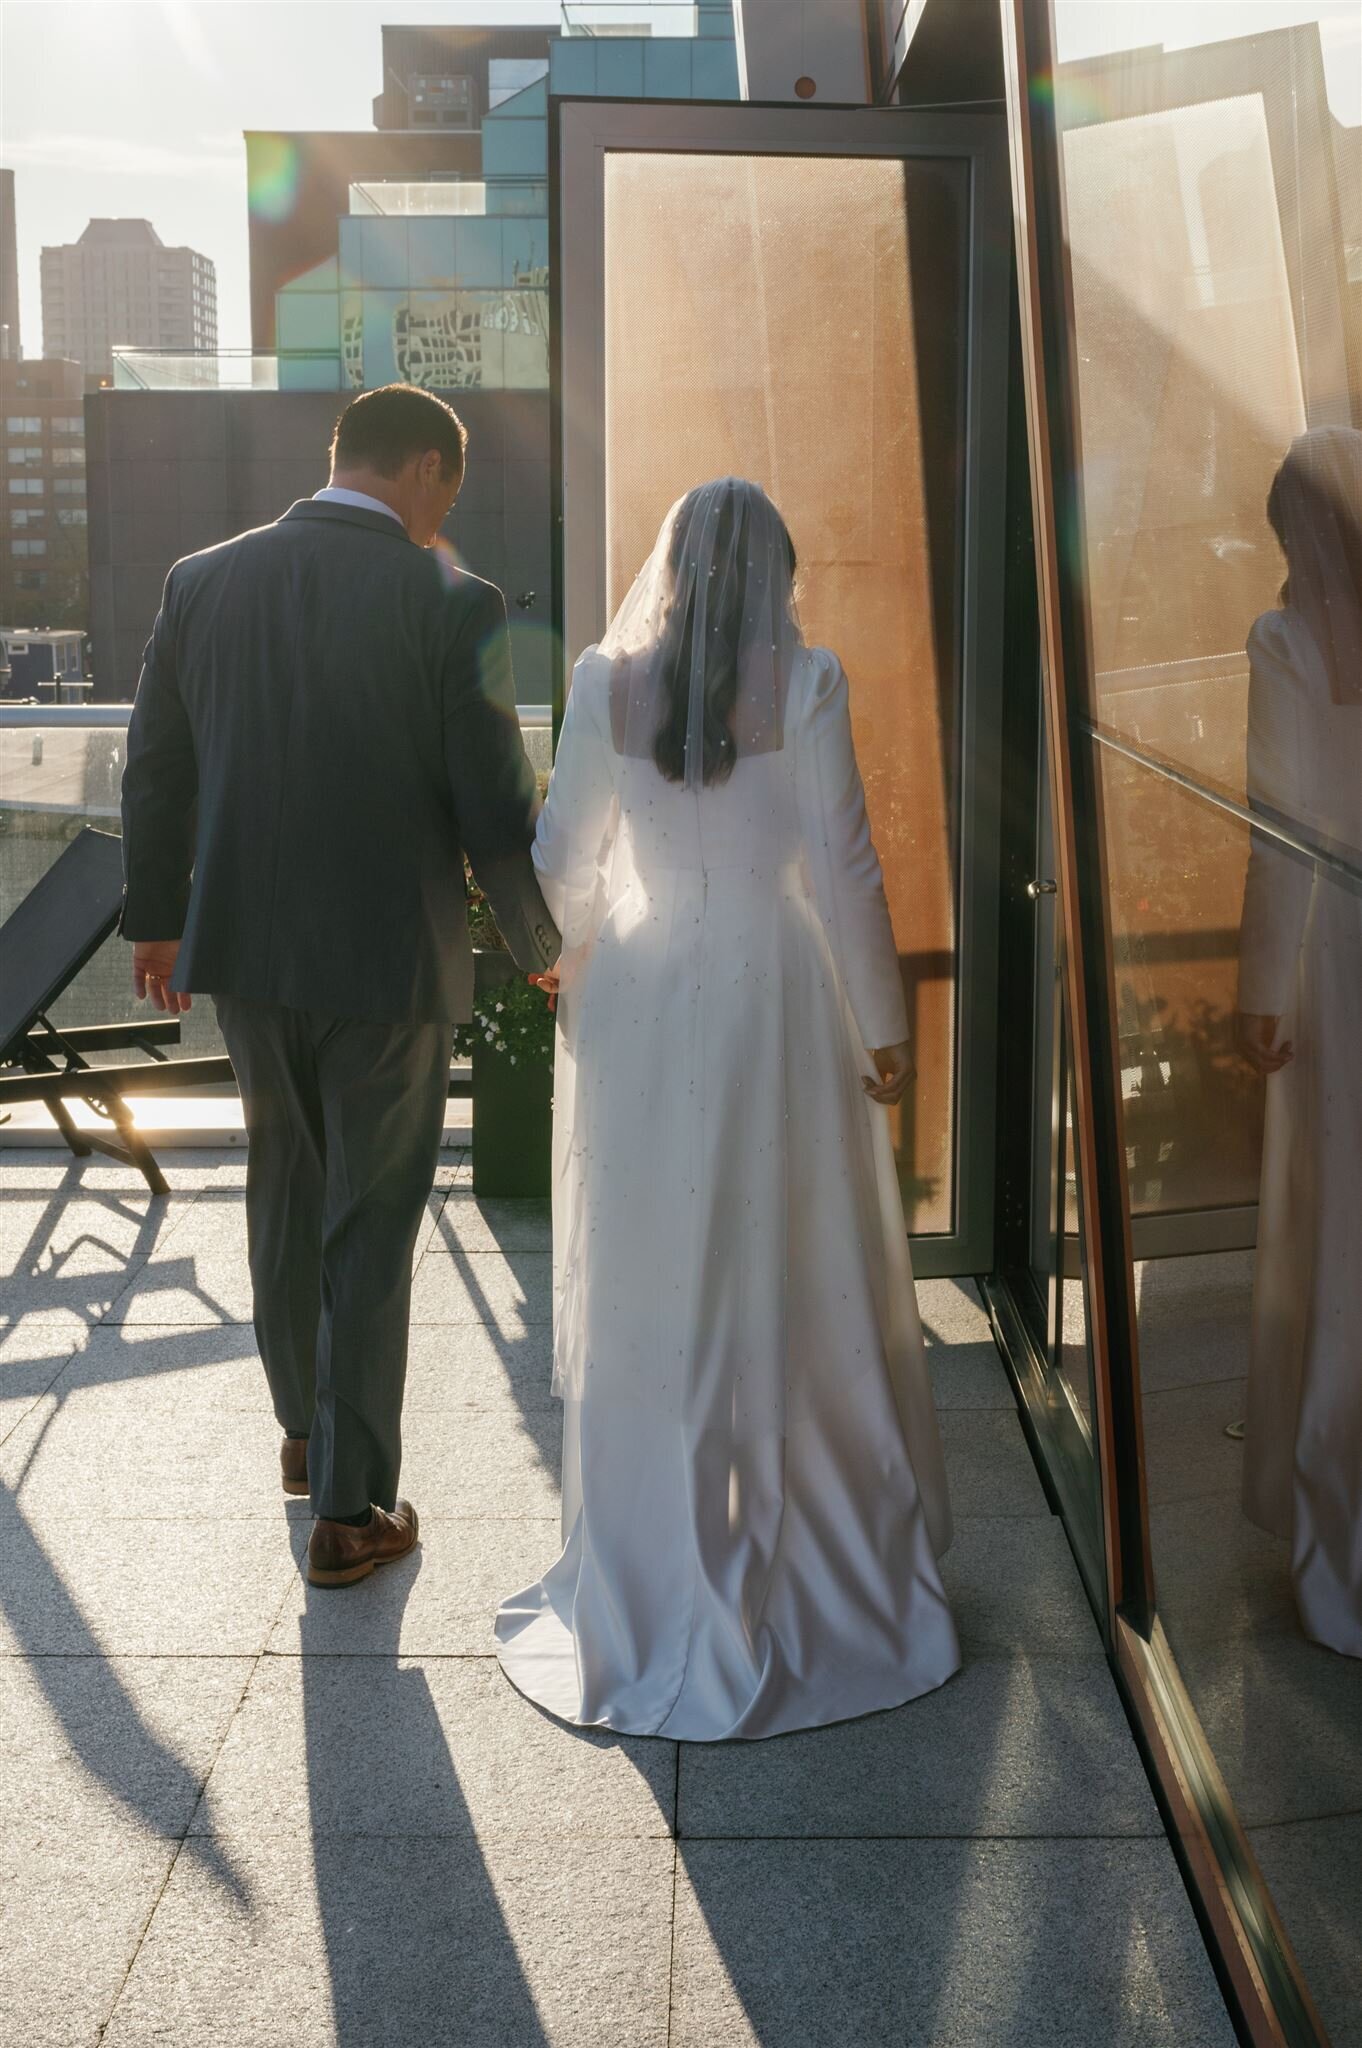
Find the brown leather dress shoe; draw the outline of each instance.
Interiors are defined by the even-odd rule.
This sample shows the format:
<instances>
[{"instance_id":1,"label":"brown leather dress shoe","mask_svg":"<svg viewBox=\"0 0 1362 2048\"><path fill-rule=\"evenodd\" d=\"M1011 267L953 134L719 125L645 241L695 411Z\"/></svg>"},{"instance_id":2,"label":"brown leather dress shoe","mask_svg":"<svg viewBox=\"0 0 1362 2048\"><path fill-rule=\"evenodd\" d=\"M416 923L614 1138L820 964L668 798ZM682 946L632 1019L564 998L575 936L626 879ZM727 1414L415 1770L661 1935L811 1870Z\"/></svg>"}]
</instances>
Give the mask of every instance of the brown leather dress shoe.
<instances>
[{"instance_id":1,"label":"brown leather dress shoe","mask_svg":"<svg viewBox=\"0 0 1362 2048\"><path fill-rule=\"evenodd\" d=\"M281 1444L280 1456L283 1492L295 1496L306 1496L309 1491L307 1459L308 1444L306 1439L296 1439L285 1436Z\"/></svg>"},{"instance_id":2,"label":"brown leather dress shoe","mask_svg":"<svg viewBox=\"0 0 1362 2048\"><path fill-rule=\"evenodd\" d=\"M308 1548L308 1579L311 1584L330 1587L348 1585L370 1574L377 1565L389 1563L409 1553L418 1541L418 1516L409 1501L399 1499L391 1513L374 1506L369 1524L359 1527L321 1517L313 1525Z\"/></svg>"}]
</instances>

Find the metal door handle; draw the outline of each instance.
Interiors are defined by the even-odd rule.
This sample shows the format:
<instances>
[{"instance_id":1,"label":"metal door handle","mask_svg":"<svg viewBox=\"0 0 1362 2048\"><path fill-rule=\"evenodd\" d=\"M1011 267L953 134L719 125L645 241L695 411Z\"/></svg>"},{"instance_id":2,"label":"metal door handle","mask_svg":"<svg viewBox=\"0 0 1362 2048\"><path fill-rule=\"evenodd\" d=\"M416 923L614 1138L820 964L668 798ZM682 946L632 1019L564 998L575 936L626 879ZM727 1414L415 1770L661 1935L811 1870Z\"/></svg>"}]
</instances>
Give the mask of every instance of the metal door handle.
<instances>
[{"instance_id":1,"label":"metal door handle","mask_svg":"<svg viewBox=\"0 0 1362 2048\"><path fill-rule=\"evenodd\" d=\"M1052 879L1034 879L1027 883L1027 893L1029 898L1036 900L1043 896L1055 895L1057 891L1057 883Z\"/></svg>"}]
</instances>

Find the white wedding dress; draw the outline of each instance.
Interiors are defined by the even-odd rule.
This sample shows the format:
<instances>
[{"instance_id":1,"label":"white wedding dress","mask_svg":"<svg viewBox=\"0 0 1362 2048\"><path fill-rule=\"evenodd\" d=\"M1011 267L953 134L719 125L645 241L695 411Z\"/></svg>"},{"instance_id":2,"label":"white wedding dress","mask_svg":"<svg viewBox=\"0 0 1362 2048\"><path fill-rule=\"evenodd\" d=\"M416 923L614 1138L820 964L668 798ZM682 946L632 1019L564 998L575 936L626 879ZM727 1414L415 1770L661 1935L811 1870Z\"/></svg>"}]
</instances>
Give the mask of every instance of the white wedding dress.
<instances>
[{"instance_id":1,"label":"white wedding dress","mask_svg":"<svg viewBox=\"0 0 1362 2048\"><path fill-rule=\"evenodd\" d=\"M1362 1143L1362 1074L1357 1055L1357 1027L1362 1008L1362 904L1356 891L1266 835L1255 835L1249 856L1240 939L1239 1005L1250 1014L1278 1016L1295 1058L1267 1080L1245 1436L1244 1505L1253 1522L1292 1543L1292 1575L1302 1623L1311 1639L1348 1656L1362 1657L1362 1267L1356 1252L1356 1213ZM1324 664L1305 621L1289 607L1260 617L1250 636L1248 787L1251 802L1356 864L1362 844L1362 702L1333 700Z\"/></svg>"},{"instance_id":2,"label":"white wedding dress","mask_svg":"<svg viewBox=\"0 0 1362 2048\"><path fill-rule=\"evenodd\" d=\"M555 1384L564 1401L562 1553L539 1581L505 1601L495 1623L502 1666L515 1685L555 1715L582 1725L692 1740L766 1736L894 1706L944 1683L960 1656L936 1560L950 1542L949 1504L885 1111L865 1096L866 1049L907 1037L900 974L852 745L846 678L834 654L793 644L781 658L779 717L752 727L727 781L703 789L670 782L623 738L617 662L592 649L578 662L534 856L546 900L565 934L554 1143Z\"/></svg>"}]
</instances>

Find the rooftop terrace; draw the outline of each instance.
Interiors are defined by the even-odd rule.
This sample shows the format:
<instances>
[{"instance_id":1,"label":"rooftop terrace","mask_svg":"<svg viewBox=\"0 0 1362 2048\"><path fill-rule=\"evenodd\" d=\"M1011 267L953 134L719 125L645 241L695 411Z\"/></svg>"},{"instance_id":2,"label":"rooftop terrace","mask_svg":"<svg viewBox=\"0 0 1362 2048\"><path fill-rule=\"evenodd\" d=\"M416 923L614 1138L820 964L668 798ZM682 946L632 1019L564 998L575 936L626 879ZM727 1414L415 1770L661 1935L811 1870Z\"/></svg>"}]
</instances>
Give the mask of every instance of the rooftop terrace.
<instances>
[{"instance_id":1,"label":"rooftop terrace","mask_svg":"<svg viewBox=\"0 0 1362 2048\"><path fill-rule=\"evenodd\" d=\"M945 1570L964 1645L964 1671L939 1693L891 1714L760 1744L702 1748L562 1729L512 1691L491 1654L495 1603L541 1569L556 1548L559 1419L548 1392L549 1224L542 1205L475 1202L466 1150L447 1150L417 1253L404 1482L423 1516L418 1556L342 1594L310 1591L299 1573L308 1509L277 1492L276 1437L249 1319L241 1151L165 1151L171 1197L153 1201L135 1173L42 1150L0 1150L0 2031L6 2043L420 2048L455 2042L510 2048L900 2048L916 2043L1219 2047L1233 2038L1059 1522L1049 1513L981 1307L967 1284L921 1286L959 1531Z\"/></svg>"}]
</instances>

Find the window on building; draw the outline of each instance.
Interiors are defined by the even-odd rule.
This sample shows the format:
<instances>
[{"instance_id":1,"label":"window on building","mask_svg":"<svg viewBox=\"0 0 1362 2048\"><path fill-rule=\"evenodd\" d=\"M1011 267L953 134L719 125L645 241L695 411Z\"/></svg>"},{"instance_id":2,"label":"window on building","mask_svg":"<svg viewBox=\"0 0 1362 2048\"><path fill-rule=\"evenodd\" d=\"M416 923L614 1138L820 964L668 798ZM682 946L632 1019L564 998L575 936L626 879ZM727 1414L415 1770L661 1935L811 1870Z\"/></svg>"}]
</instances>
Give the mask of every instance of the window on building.
<instances>
[{"instance_id":1,"label":"window on building","mask_svg":"<svg viewBox=\"0 0 1362 2048\"><path fill-rule=\"evenodd\" d=\"M26 538L11 540L11 553L16 557L39 557L46 555L47 545L46 540Z\"/></svg>"},{"instance_id":2,"label":"window on building","mask_svg":"<svg viewBox=\"0 0 1362 2048\"><path fill-rule=\"evenodd\" d=\"M62 466L85 465L85 452L83 448L65 447L53 448L51 458L54 465Z\"/></svg>"},{"instance_id":3,"label":"window on building","mask_svg":"<svg viewBox=\"0 0 1362 2048\"><path fill-rule=\"evenodd\" d=\"M46 587L47 577L44 571L16 571L14 579L17 588L25 590L41 590Z\"/></svg>"},{"instance_id":4,"label":"window on building","mask_svg":"<svg viewBox=\"0 0 1362 2048\"><path fill-rule=\"evenodd\" d=\"M46 518L45 508L30 509L24 508L17 508L10 511L9 516L11 525L16 528L24 528L44 523Z\"/></svg>"},{"instance_id":5,"label":"window on building","mask_svg":"<svg viewBox=\"0 0 1362 2048\"><path fill-rule=\"evenodd\" d=\"M84 478L57 478L54 487L57 494L65 496L83 496L86 488Z\"/></svg>"},{"instance_id":6,"label":"window on building","mask_svg":"<svg viewBox=\"0 0 1362 2048\"><path fill-rule=\"evenodd\" d=\"M60 508L57 513L58 522L64 526L84 526L88 524L88 513L85 507L77 508Z\"/></svg>"},{"instance_id":7,"label":"window on building","mask_svg":"<svg viewBox=\"0 0 1362 2048\"><path fill-rule=\"evenodd\" d=\"M43 452L41 445L22 444L9 446L5 451L7 461L14 466L39 464L42 460Z\"/></svg>"},{"instance_id":8,"label":"window on building","mask_svg":"<svg viewBox=\"0 0 1362 2048\"><path fill-rule=\"evenodd\" d=\"M83 415L76 415L54 415L51 422L52 432L61 433L83 433L84 429Z\"/></svg>"},{"instance_id":9,"label":"window on building","mask_svg":"<svg viewBox=\"0 0 1362 2048\"><path fill-rule=\"evenodd\" d=\"M413 126L430 126L465 130L474 127L473 79L466 75L415 74L409 79L409 117Z\"/></svg>"},{"instance_id":10,"label":"window on building","mask_svg":"<svg viewBox=\"0 0 1362 2048\"><path fill-rule=\"evenodd\" d=\"M12 478L8 482L8 491L11 496L40 496L44 494L44 485L42 479Z\"/></svg>"},{"instance_id":11,"label":"window on building","mask_svg":"<svg viewBox=\"0 0 1362 2048\"><path fill-rule=\"evenodd\" d=\"M548 59L494 59L489 60L489 80L488 105L489 111L549 74Z\"/></svg>"},{"instance_id":12,"label":"window on building","mask_svg":"<svg viewBox=\"0 0 1362 2048\"><path fill-rule=\"evenodd\" d=\"M41 432L41 418L33 416L7 416L6 421L6 433L12 435L37 434Z\"/></svg>"}]
</instances>

